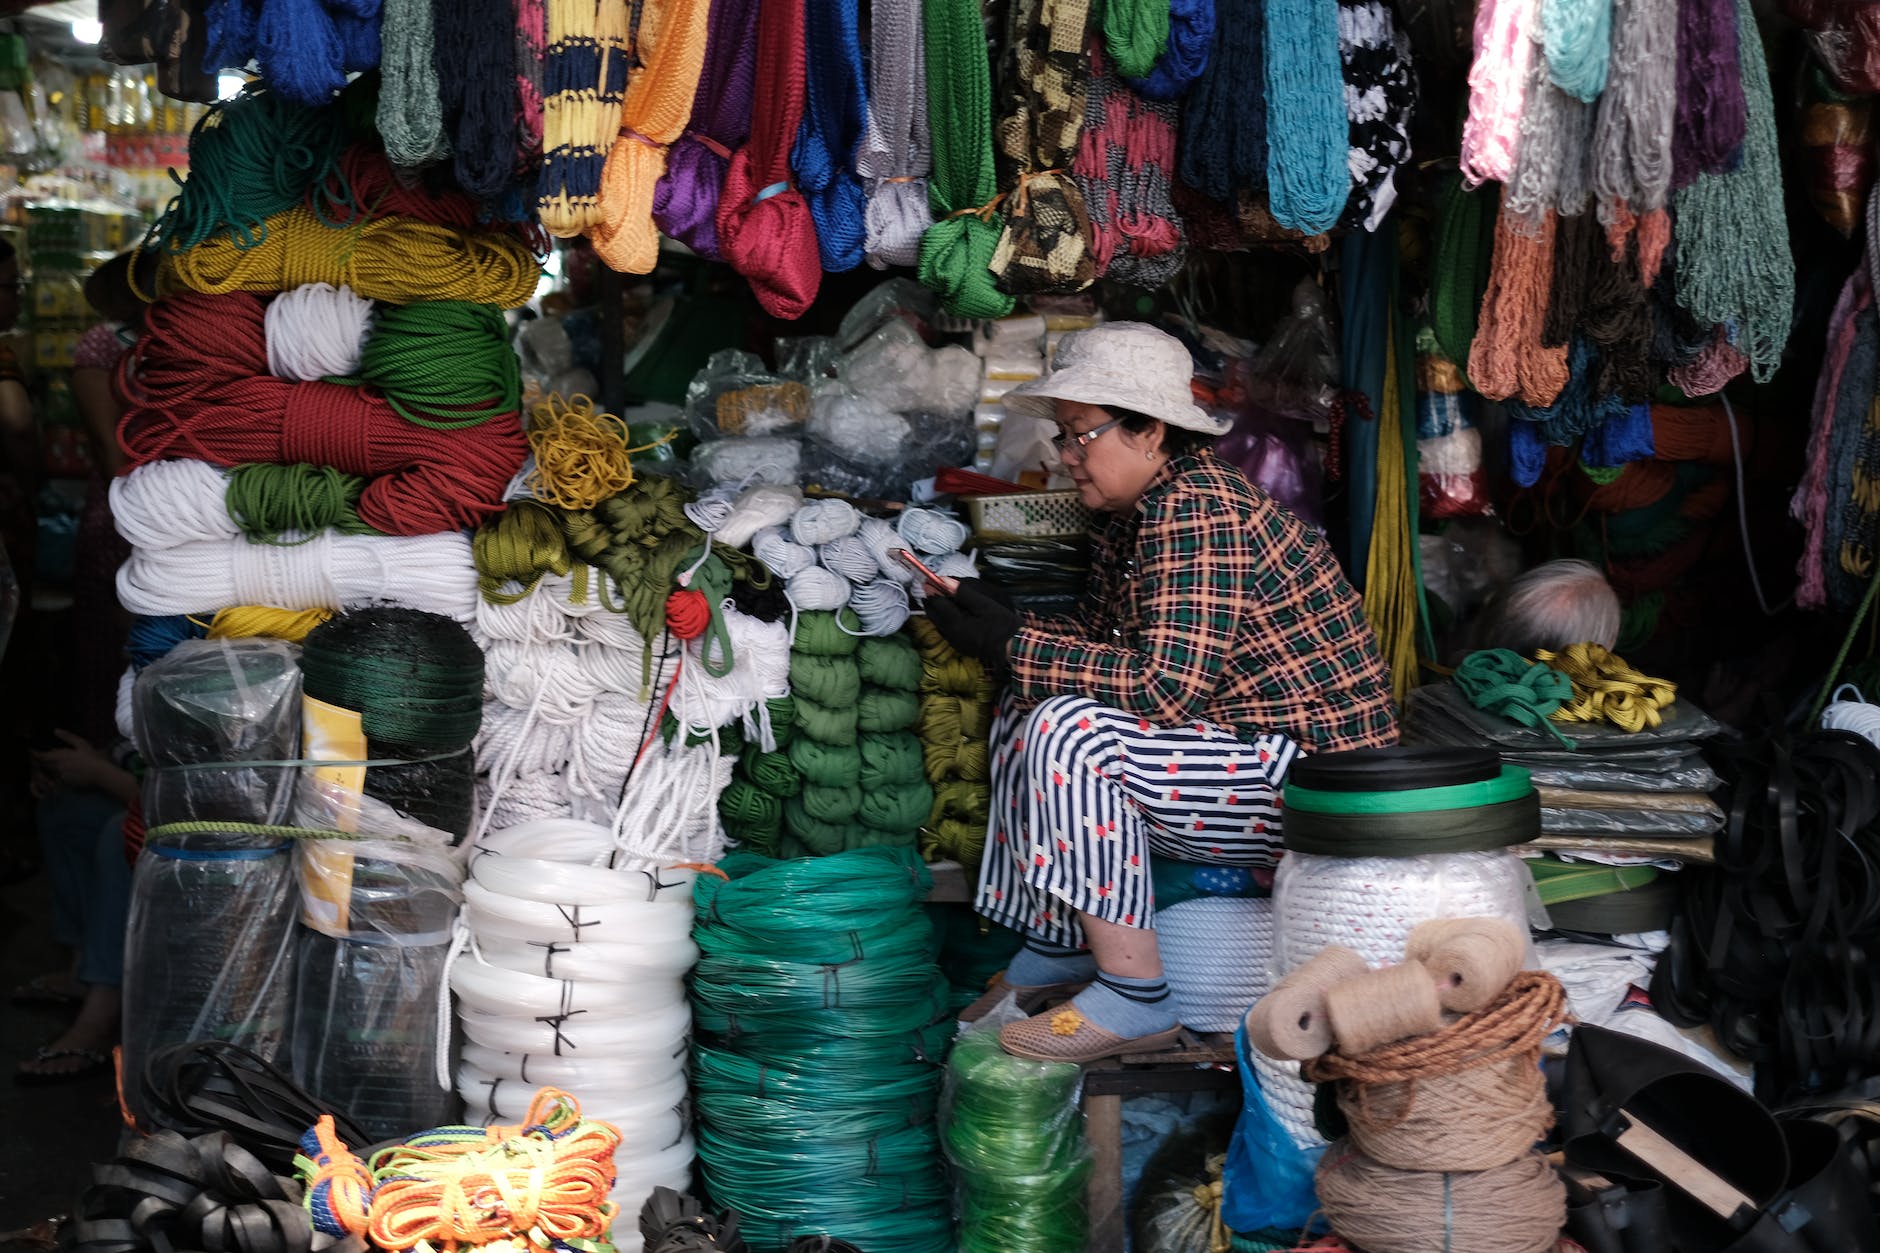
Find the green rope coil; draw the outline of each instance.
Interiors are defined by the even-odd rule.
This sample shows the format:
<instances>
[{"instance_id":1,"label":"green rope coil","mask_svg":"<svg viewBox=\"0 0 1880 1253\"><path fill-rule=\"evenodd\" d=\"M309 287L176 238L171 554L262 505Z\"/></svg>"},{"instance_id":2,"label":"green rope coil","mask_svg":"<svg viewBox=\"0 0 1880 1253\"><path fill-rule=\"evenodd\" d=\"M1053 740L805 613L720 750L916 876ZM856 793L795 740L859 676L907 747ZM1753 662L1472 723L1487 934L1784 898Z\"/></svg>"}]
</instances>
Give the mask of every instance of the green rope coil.
<instances>
[{"instance_id":1,"label":"green rope coil","mask_svg":"<svg viewBox=\"0 0 1880 1253\"><path fill-rule=\"evenodd\" d=\"M839 785L806 784L799 797L792 803L801 805L802 811L817 822L837 826L855 822L862 808L862 792L858 785Z\"/></svg>"},{"instance_id":2,"label":"green rope coil","mask_svg":"<svg viewBox=\"0 0 1880 1253\"><path fill-rule=\"evenodd\" d=\"M854 742L843 746L806 736L794 739L787 751L788 762L797 772L804 785L837 787L856 782L859 776L863 760L860 748Z\"/></svg>"},{"instance_id":3,"label":"green rope coil","mask_svg":"<svg viewBox=\"0 0 1880 1253\"><path fill-rule=\"evenodd\" d=\"M858 744L860 761L858 782L866 792L879 788L920 782L925 778L922 746L918 740L906 735L869 735L860 737Z\"/></svg>"},{"instance_id":4,"label":"green rope coil","mask_svg":"<svg viewBox=\"0 0 1880 1253\"><path fill-rule=\"evenodd\" d=\"M229 474L224 499L230 517L249 541L290 547L307 542L329 528L348 535L377 535L381 533L361 520L356 509L365 479L328 467L301 463L288 465L254 464L235 467Z\"/></svg>"},{"instance_id":5,"label":"green rope coil","mask_svg":"<svg viewBox=\"0 0 1880 1253\"><path fill-rule=\"evenodd\" d=\"M1170 30L1170 5L1167 0L1106 0L1102 9L1102 24L1105 46L1116 74L1126 78L1146 78L1165 50Z\"/></svg>"},{"instance_id":6,"label":"green rope coil","mask_svg":"<svg viewBox=\"0 0 1880 1253\"><path fill-rule=\"evenodd\" d=\"M817 705L832 709L856 705L862 694L862 681L858 665L853 658L822 656L793 651L788 668L792 693Z\"/></svg>"},{"instance_id":7,"label":"green rope coil","mask_svg":"<svg viewBox=\"0 0 1880 1253\"><path fill-rule=\"evenodd\" d=\"M795 702L792 696L767 699L766 706L774 741L778 749L786 748L793 737L797 719Z\"/></svg>"},{"instance_id":8,"label":"green rope coil","mask_svg":"<svg viewBox=\"0 0 1880 1253\"><path fill-rule=\"evenodd\" d=\"M786 857L825 858L836 854L881 846L860 823L853 821L834 823L817 818L808 812L800 796L784 800L785 824L790 836L782 844Z\"/></svg>"},{"instance_id":9,"label":"green rope coil","mask_svg":"<svg viewBox=\"0 0 1880 1253\"><path fill-rule=\"evenodd\" d=\"M747 745L740 766L745 781L774 797L787 798L799 794L804 784L803 776L784 751L763 752L754 745Z\"/></svg>"},{"instance_id":10,"label":"green rope coil","mask_svg":"<svg viewBox=\"0 0 1880 1253\"><path fill-rule=\"evenodd\" d=\"M484 599L491 604L512 605L532 593L545 574L567 575L573 563L558 511L537 501L512 501L502 512L480 524L472 536L472 560L479 573L479 588ZM518 590L508 590L511 583L519 585Z\"/></svg>"},{"instance_id":11,"label":"green rope coil","mask_svg":"<svg viewBox=\"0 0 1880 1253\"><path fill-rule=\"evenodd\" d=\"M861 623L851 610L843 609L840 626L836 611L807 611L798 615L791 647L794 654L816 657L853 657L859 652Z\"/></svg>"},{"instance_id":12,"label":"green rope coil","mask_svg":"<svg viewBox=\"0 0 1880 1253\"><path fill-rule=\"evenodd\" d=\"M918 724L920 712L919 698L911 691L893 691L885 689L868 689L862 693L856 706L857 726L861 732L882 734L904 732Z\"/></svg>"},{"instance_id":13,"label":"green rope coil","mask_svg":"<svg viewBox=\"0 0 1880 1253\"><path fill-rule=\"evenodd\" d=\"M1551 720L1551 714L1572 700L1572 685L1566 674L1507 649L1486 649L1469 653L1458 666L1454 675L1455 688L1476 708L1530 728L1545 729L1570 750L1577 745L1562 734Z\"/></svg>"},{"instance_id":14,"label":"green rope coil","mask_svg":"<svg viewBox=\"0 0 1880 1253\"><path fill-rule=\"evenodd\" d=\"M901 837L911 844L913 835L929 817L933 802L933 789L923 780L886 786L860 792L859 820L865 825L885 835Z\"/></svg>"},{"instance_id":15,"label":"green rope coil","mask_svg":"<svg viewBox=\"0 0 1880 1253\"><path fill-rule=\"evenodd\" d=\"M682 512L691 494L672 480L649 475L591 510L567 511L561 517L570 552L609 576L598 592L600 602L611 610L626 613L647 644L642 657L642 684L651 684L652 643L666 630L666 600L678 586L678 575L696 561L706 536Z\"/></svg>"},{"instance_id":16,"label":"green rope coil","mask_svg":"<svg viewBox=\"0 0 1880 1253\"><path fill-rule=\"evenodd\" d=\"M862 681L870 686L900 692L918 691L923 675L921 657L907 640L898 634L884 637L871 637L861 640L857 653L857 660Z\"/></svg>"},{"instance_id":17,"label":"green rope coil","mask_svg":"<svg viewBox=\"0 0 1880 1253\"><path fill-rule=\"evenodd\" d=\"M509 343L505 312L494 306L455 301L434 301L400 306L380 305L360 355L359 381L377 387L398 414L417 425L444 430L467 429L521 408L520 362Z\"/></svg>"},{"instance_id":18,"label":"green rope coil","mask_svg":"<svg viewBox=\"0 0 1880 1253\"><path fill-rule=\"evenodd\" d=\"M995 1030L975 1030L956 1043L948 1065L948 1103L942 1141L959 1190L961 1253L1051 1253L1083 1247L1088 1234L1084 1191L1091 1163L1083 1142L1079 1098L1082 1070L1077 1065L1026 1061L1004 1053Z\"/></svg>"},{"instance_id":19,"label":"green rope coil","mask_svg":"<svg viewBox=\"0 0 1880 1253\"><path fill-rule=\"evenodd\" d=\"M1437 208L1437 234L1433 246L1430 295L1430 321L1442 356L1460 367L1467 364L1492 260L1496 194L1492 188L1468 189L1458 174L1450 174L1444 181Z\"/></svg>"},{"instance_id":20,"label":"green rope coil","mask_svg":"<svg viewBox=\"0 0 1880 1253\"><path fill-rule=\"evenodd\" d=\"M735 778L720 795L718 809L728 835L742 846L757 852L774 851L782 829L782 801L780 797L768 792L745 780Z\"/></svg>"},{"instance_id":21,"label":"green rope coil","mask_svg":"<svg viewBox=\"0 0 1880 1253\"><path fill-rule=\"evenodd\" d=\"M854 705L836 708L823 705L798 692L795 696L796 710L795 728L800 734L792 743L792 751L805 739L827 746L852 747L856 742L858 725L858 711Z\"/></svg>"}]
</instances>

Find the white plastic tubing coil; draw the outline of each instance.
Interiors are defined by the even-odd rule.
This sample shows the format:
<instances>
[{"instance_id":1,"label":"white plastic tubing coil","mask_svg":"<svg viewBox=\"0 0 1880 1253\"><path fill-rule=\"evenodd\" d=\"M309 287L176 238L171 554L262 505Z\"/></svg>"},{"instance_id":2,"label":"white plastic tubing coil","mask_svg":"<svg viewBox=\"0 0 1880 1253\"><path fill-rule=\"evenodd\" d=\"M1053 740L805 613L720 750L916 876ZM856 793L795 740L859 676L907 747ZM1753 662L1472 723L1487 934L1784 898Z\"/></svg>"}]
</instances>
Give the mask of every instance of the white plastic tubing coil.
<instances>
[{"instance_id":1,"label":"white plastic tubing coil","mask_svg":"<svg viewBox=\"0 0 1880 1253\"><path fill-rule=\"evenodd\" d=\"M514 1123L542 1085L561 1086L580 1099L584 1115L615 1124L621 1131L614 1198L628 1214L637 1212L655 1186L687 1187L693 1160L685 1064L692 1017L682 982L699 955L692 937L694 869L616 869L621 844L610 826L564 818L545 818L479 834L467 847L469 871L450 981L465 1042L454 1079L470 1120Z\"/></svg>"}]
</instances>

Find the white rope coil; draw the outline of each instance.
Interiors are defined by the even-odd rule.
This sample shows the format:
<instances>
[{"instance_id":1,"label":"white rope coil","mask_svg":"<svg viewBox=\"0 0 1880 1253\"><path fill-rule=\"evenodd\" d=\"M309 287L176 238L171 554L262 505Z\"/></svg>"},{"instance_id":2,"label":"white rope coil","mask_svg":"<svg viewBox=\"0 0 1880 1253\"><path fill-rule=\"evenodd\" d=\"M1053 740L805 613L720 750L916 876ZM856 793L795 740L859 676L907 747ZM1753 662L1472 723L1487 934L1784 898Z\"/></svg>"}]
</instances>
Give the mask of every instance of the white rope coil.
<instances>
[{"instance_id":1,"label":"white rope coil","mask_svg":"<svg viewBox=\"0 0 1880 1253\"><path fill-rule=\"evenodd\" d=\"M903 512L897 525L898 532L914 549L923 554L941 555L957 551L971 533L965 522L937 510L912 508Z\"/></svg>"},{"instance_id":2,"label":"white rope coil","mask_svg":"<svg viewBox=\"0 0 1880 1253\"><path fill-rule=\"evenodd\" d=\"M603 690L579 651L562 643L538 644L495 639L486 649L485 674L485 695L518 710L533 710L541 722L573 724L588 716Z\"/></svg>"},{"instance_id":3,"label":"white rope coil","mask_svg":"<svg viewBox=\"0 0 1880 1253\"><path fill-rule=\"evenodd\" d=\"M478 858L471 868L472 881L515 900L560 905L596 905L649 904L655 881L650 873L639 870L620 870L516 856Z\"/></svg>"},{"instance_id":4,"label":"white rope coil","mask_svg":"<svg viewBox=\"0 0 1880 1253\"><path fill-rule=\"evenodd\" d=\"M684 1035L685 1023L675 1029L671 1024L675 1013L690 1021L690 1008L682 999L674 1003L647 1007L648 1011L628 1016L587 1014L557 1023L548 1020L487 1013L466 1009L457 1016L464 1035L471 1041L502 1052L578 1056L584 1048L589 1056L609 1056L615 1050L656 1048Z\"/></svg>"},{"instance_id":5,"label":"white rope coil","mask_svg":"<svg viewBox=\"0 0 1880 1253\"><path fill-rule=\"evenodd\" d=\"M1187 1028L1208 1032L1233 1032L1250 1007L1267 991L1273 946L1273 911L1271 899L1202 897L1159 911L1156 918L1157 939L1178 1017Z\"/></svg>"},{"instance_id":6,"label":"white rope coil","mask_svg":"<svg viewBox=\"0 0 1880 1253\"><path fill-rule=\"evenodd\" d=\"M846 606L851 598L852 586L846 579L820 566L813 566L788 579L785 592L791 604L799 611L838 610Z\"/></svg>"},{"instance_id":7,"label":"white rope coil","mask_svg":"<svg viewBox=\"0 0 1880 1253\"><path fill-rule=\"evenodd\" d=\"M652 1141L662 1147L678 1139L677 1127L664 1135L642 1130L640 1122L660 1113L677 1111L686 1099L686 1077L681 1063L676 1062L666 1072L635 1077L627 1083L602 1085L586 1084L579 1091L583 1117L617 1123L624 1133L631 1131L636 1146ZM458 1070L458 1087L471 1117L511 1123L520 1121L535 1093L518 1079L483 1072L467 1063ZM627 1136L623 1135L623 1148L628 1144Z\"/></svg>"},{"instance_id":8,"label":"white rope coil","mask_svg":"<svg viewBox=\"0 0 1880 1253\"><path fill-rule=\"evenodd\" d=\"M810 501L797 510L790 523L791 539L798 544L815 547L854 533L860 528L861 514L846 501L830 499Z\"/></svg>"},{"instance_id":9,"label":"white rope coil","mask_svg":"<svg viewBox=\"0 0 1880 1253\"><path fill-rule=\"evenodd\" d=\"M130 613L154 616L195 613L228 606L256 604L294 610L392 605L433 612L467 623L476 619L479 596L467 532L414 536L347 536L328 532L294 546L252 544L242 539L195 541L162 549L136 548L117 574L118 599Z\"/></svg>"},{"instance_id":10,"label":"white rope coil","mask_svg":"<svg viewBox=\"0 0 1880 1253\"><path fill-rule=\"evenodd\" d=\"M681 977L697 962L698 949L689 939L656 944L648 943L589 941L570 945L490 936L477 939L476 952L492 967L553 980L565 980L596 984L625 983Z\"/></svg>"},{"instance_id":11,"label":"white rope coil","mask_svg":"<svg viewBox=\"0 0 1880 1253\"><path fill-rule=\"evenodd\" d=\"M877 578L881 571L880 565L868 543L858 534L851 534L823 544L817 549L817 556L823 567L839 575L853 584L865 584Z\"/></svg>"},{"instance_id":12,"label":"white rope coil","mask_svg":"<svg viewBox=\"0 0 1880 1253\"><path fill-rule=\"evenodd\" d=\"M482 833L468 845L471 865L485 856L513 856L590 865L602 865L613 851L610 833L598 824L570 821L534 821Z\"/></svg>"},{"instance_id":13,"label":"white rope coil","mask_svg":"<svg viewBox=\"0 0 1880 1253\"><path fill-rule=\"evenodd\" d=\"M125 541L139 548L159 549L190 542L236 539L242 535L226 508L227 473L212 464L194 459L149 462L110 482L109 495L114 525Z\"/></svg>"},{"instance_id":14,"label":"white rope coil","mask_svg":"<svg viewBox=\"0 0 1880 1253\"><path fill-rule=\"evenodd\" d=\"M801 489L794 486L759 485L748 489L738 496L714 534L715 541L733 548L744 548L761 531L786 525L801 506L803 499Z\"/></svg>"},{"instance_id":15,"label":"white rope coil","mask_svg":"<svg viewBox=\"0 0 1880 1253\"><path fill-rule=\"evenodd\" d=\"M647 980L631 985L608 984L544 978L471 961L458 960L451 969L450 984L463 1008L489 1014L568 1015L606 1011L641 1012L683 1000L683 983L675 978L661 981Z\"/></svg>"},{"instance_id":16,"label":"white rope coil","mask_svg":"<svg viewBox=\"0 0 1880 1253\"><path fill-rule=\"evenodd\" d=\"M1500 917L1526 934L1529 876L1523 862L1511 852L1498 851L1406 857L1342 858L1290 852L1280 863L1274 883L1275 978L1290 972L1325 948L1336 944L1354 950L1374 967L1402 962L1410 930L1424 922L1439 918Z\"/></svg>"},{"instance_id":17,"label":"white rope coil","mask_svg":"<svg viewBox=\"0 0 1880 1253\"><path fill-rule=\"evenodd\" d=\"M912 584L916 577L911 568L893 555L897 551L912 551L891 522L877 518L866 518L859 529L858 537L868 548L875 561L880 575L904 585Z\"/></svg>"},{"instance_id":18,"label":"white rope coil","mask_svg":"<svg viewBox=\"0 0 1880 1253\"><path fill-rule=\"evenodd\" d=\"M795 542L788 538L788 532L779 527L770 527L759 531L753 538L752 545L754 554L776 575L787 580L813 567L817 559L815 549Z\"/></svg>"},{"instance_id":19,"label":"white rope coil","mask_svg":"<svg viewBox=\"0 0 1880 1253\"><path fill-rule=\"evenodd\" d=\"M682 944L690 939L692 920L689 898L680 909L656 901L583 906L521 900L492 891L472 878L465 885L464 915L473 934L481 938L509 938L524 942L572 944L609 943Z\"/></svg>"},{"instance_id":20,"label":"white rope coil","mask_svg":"<svg viewBox=\"0 0 1880 1253\"><path fill-rule=\"evenodd\" d=\"M349 287L317 283L303 285L281 293L270 302L265 313L266 345L270 374L297 382L357 376L364 343L370 331L373 303L355 294Z\"/></svg>"}]
</instances>

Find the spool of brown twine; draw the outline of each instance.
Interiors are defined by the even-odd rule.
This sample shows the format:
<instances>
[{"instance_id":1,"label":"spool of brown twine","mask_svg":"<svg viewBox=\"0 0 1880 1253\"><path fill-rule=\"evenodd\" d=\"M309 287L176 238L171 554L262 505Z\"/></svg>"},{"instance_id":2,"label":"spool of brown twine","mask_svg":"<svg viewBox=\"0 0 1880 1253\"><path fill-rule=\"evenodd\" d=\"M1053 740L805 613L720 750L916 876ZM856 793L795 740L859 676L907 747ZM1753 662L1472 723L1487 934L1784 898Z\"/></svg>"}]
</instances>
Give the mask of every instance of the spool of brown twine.
<instances>
[{"instance_id":1,"label":"spool of brown twine","mask_svg":"<svg viewBox=\"0 0 1880 1253\"><path fill-rule=\"evenodd\" d=\"M1325 992L1336 983L1365 973L1368 969L1362 957L1348 949L1335 946L1323 950L1286 977L1249 1010L1245 1023L1249 1041L1266 1056L1284 1060L1303 1060L1319 1056L1332 1048L1334 1040L1325 1012Z\"/></svg>"},{"instance_id":2,"label":"spool of brown twine","mask_svg":"<svg viewBox=\"0 0 1880 1253\"><path fill-rule=\"evenodd\" d=\"M1400 1170L1376 1161L1342 1140L1327 1148L1315 1174L1319 1202L1334 1231L1351 1244L1370 1253L1553 1253L1565 1218L1565 1187L1551 1165L1537 1153L1529 1153L1493 1170L1470 1172Z\"/></svg>"},{"instance_id":3,"label":"spool of brown twine","mask_svg":"<svg viewBox=\"0 0 1880 1253\"><path fill-rule=\"evenodd\" d=\"M1486 1169L1523 1156L1551 1125L1553 1116L1538 1066L1543 1040L1567 1018L1565 994L1552 974L1519 971L1496 1001L1432 1034L1390 1045L1358 1057L1331 1053L1308 1062L1302 1072L1313 1082L1337 1082L1339 1103L1348 1120L1352 1145L1369 1157L1387 1165L1431 1171Z\"/></svg>"},{"instance_id":4,"label":"spool of brown twine","mask_svg":"<svg viewBox=\"0 0 1880 1253\"><path fill-rule=\"evenodd\" d=\"M1325 1013L1339 1053L1348 1056L1359 1056L1398 1041L1439 1031L1443 1021L1434 978L1420 962L1407 961L1397 966L1367 972L1335 983L1325 992Z\"/></svg>"},{"instance_id":5,"label":"spool of brown twine","mask_svg":"<svg viewBox=\"0 0 1880 1253\"><path fill-rule=\"evenodd\" d=\"M1405 956L1423 964L1435 978L1442 1009L1459 1013L1473 1013L1494 1001L1521 967L1526 955L1526 937L1504 919L1484 917L1436 920L1418 925L1410 934Z\"/></svg>"}]
</instances>

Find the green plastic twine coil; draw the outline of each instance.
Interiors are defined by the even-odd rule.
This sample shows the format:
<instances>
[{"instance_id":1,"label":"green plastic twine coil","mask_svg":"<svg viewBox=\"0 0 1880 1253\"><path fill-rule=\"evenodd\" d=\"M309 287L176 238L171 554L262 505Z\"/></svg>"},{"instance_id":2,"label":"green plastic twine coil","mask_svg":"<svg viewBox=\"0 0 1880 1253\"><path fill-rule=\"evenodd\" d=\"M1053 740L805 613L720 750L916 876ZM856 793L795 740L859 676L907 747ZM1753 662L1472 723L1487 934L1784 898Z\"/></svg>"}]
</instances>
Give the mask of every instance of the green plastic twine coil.
<instances>
[{"instance_id":1,"label":"green plastic twine coil","mask_svg":"<svg viewBox=\"0 0 1880 1253\"><path fill-rule=\"evenodd\" d=\"M376 535L381 533L358 518L357 504L365 479L328 467L303 464L254 464L235 467L229 474L224 499L230 518L246 537L253 542L289 546L307 542L329 528L348 535Z\"/></svg>"},{"instance_id":2,"label":"green plastic twine coil","mask_svg":"<svg viewBox=\"0 0 1880 1253\"><path fill-rule=\"evenodd\" d=\"M935 1119L941 1073L938 1063L951 1030L948 987L934 963L936 944L920 903L932 880L910 851L869 849L785 862L737 852L719 863L727 879L701 878L695 891L696 937L702 957L691 981L696 1031L692 1061L700 1177L715 1204L739 1211L742 1237L754 1253L779 1253L799 1236L825 1233L868 1248L910 1253L949 1253L953 1249L949 1200Z\"/></svg>"},{"instance_id":3,"label":"green plastic twine coil","mask_svg":"<svg viewBox=\"0 0 1880 1253\"><path fill-rule=\"evenodd\" d=\"M469 744L480 729L484 656L468 633L452 619L421 611L389 607L350 611L312 629L304 642L301 663L307 695L360 713L367 740L418 750L450 750Z\"/></svg>"},{"instance_id":4,"label":"green plastic twine coil","mask_svg":"<svg viewBox=\"0 0 1880 1253\"><path fill-rule=\"evenodd\" d=\"M919 699L913 692L871 688L862 693L856 708L858 729L864 733L881 734L904 732L918 724L920 711Z\"/></svg>"},{"instance_id":5,"label":"green plastic twine coil","mask_svg":"<svg viewBox=\"0 0 1880 1253\"><path fill-rule=\"evenodd\" d=\"M860 774L863 759L859 747L853 743L842 745L824 741L806 735L793 740L786 754L790 765L797 771L804 785L837 787L857 782Z\"/></svg>"},{"instance_id":6,"label":"green plastic twine coil","mask_svg":"<svg viewBox=\"0 0 1880 1253\"><path fill-rule=\"evenodd\" d=\"M959 1194L961 1253L1060 1253L1085 1246L1088 1219L1084 1191L1091 1162L1083 1141L1078 1100L1082 1069L1072 1064L1033 1062L1007 1055L999 1045L997 1031L977 1030L956 1042L949 1064L943 1141Z\"/></svg>"},{"instance_id":7,"label":"green plastic twine coil","mask_svg":"<svg viewBox=\"0 0 1880 1253\"><path fill-rule=\"evenodd\" d=\"M753 744L746 747L741 764L742 772L748 782L772 796L785 798L799 794L803 786L803 776L784 751L763 752Z\"/></svg>"},{"instance_id":8,"label":"green plastic twine coil","mask_svg":"<svg viewBox=\"0 0 1880 1253\"><path fill-rule=\"evenodd\" d=\"M858 743L860 758L859 783L866 792L883 787L921 782L924 776L922 747L918 740L906 735L873 735L862 737Z\"/></svg>"},{"instance_id":9,"label":"green plastic twine coil","mask_svg":"<svg viewBox=\"0 0 1880 1253\"><path fill-rule=\"evenodd\" d=\"M800 733L792 742L792 752L806 739L825 746L852 747L856 744L858 712L854 704L844 707L827 707L799 692L795 695L796 709L795 729Z\"/></svg>"}]
</instances>

